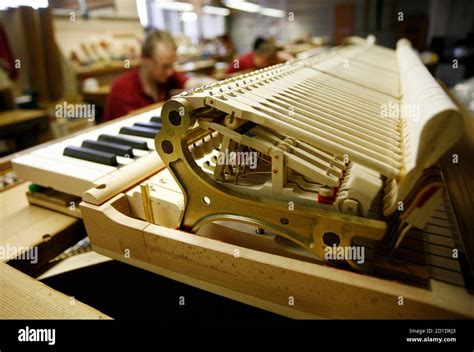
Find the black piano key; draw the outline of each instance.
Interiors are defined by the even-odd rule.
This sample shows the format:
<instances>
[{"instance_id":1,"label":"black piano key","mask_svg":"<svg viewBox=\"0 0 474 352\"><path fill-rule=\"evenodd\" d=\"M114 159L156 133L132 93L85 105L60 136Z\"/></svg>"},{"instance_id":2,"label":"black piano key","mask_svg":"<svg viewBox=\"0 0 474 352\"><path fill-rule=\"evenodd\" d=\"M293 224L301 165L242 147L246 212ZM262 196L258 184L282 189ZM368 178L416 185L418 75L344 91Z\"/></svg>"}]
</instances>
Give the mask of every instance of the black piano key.
<instances>
[{"instance_id":1,"label":"black piano key","mask_svg":"<svg viewBox=\"0 0 474 352\"><path fill-rule=\"evenodd\" d=\"M93 162L113 166L118 166L117 160L115 154L99 151L93 149L73 146L69 146L64 149L63 155L75 158Z\"/></svg>"},{"instance_id":2,"label":"black piano key","mask_svg":"<svg viewBox=\"0 0 474 352\"><path fill-rule=\"evenodd\" d=\"M162 121L160 116L155 116L151 118L150 122L160 123L161 125Z\"/></svg>"},{"instance_id":3,"label":"black piano key","mask_svg":"<svg viewBox=\"0 0 474 352\"><path fill-rule=\"evenodd\" d=\"M132 147L132 148L142 150L149 150L148 146L146 141L141 141L130 138L118 136L103 134L99 136L98 140L100 141L104 141Z\"/></svg>"},{"instance_id":4,"label":"black piano key","mask_svg":"<svg viewBox=\"0 0 474 352\"><path fill-rule=\"evenodd\" d=\"M100 151L111 153L120 156L132 158L134 157L133 151L132 147L109 142L101 141L86 140L82 142L82 147L84 147Z\"/></svg>"},{"instance_id":5,"label":"black piano key","mask_svg":"<svg viewBox=\"0 0 474 352\"><path fill-rule=\"evenodd\" d=\"M157 130L144 127L134 126L130 127L123 127L121 128L119 133L122 134L136 136L154 139L156 135L158 132Z\"/></svg>"},{"instance_id":6,"label":"black piano key","mask_svg":"<svg viewBox=\"0 0 474 352\"><path fill-rule=\"evenodd\" d=\"M144 127L157 130L159 132L160 129L161 131L162 125L161 123L151 122L136 122L138 123L134 123L134 126Z\"/></svg>"}]
</instances>

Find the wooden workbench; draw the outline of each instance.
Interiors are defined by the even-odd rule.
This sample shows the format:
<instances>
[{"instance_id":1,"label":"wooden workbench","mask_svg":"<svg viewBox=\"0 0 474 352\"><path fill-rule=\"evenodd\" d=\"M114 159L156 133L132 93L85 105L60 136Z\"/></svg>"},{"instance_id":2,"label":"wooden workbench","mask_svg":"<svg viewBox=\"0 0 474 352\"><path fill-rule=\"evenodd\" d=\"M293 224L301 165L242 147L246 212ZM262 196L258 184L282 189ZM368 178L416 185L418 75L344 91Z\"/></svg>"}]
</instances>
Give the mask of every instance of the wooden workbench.
<instances>
[{"instance_id":1,"label":"wooden workbench","mask_svg":"<svg viewBox=\"0 0 474 352\"><path fill-rule=\"evenodd\" d=\"M39 207L30 205L27 201L25 194L29 184L25 182L0 193L0 247L9 248L31 248L38 245L38 255L40 263L51 259L64 249L57 244L60 242L67 246L68 240L74 242L74 228L79 225L79 220L75 218ZM108 316L94 309L45 285L5 263L5 257L0 262L0 319L96 319L109 318ZM17 266L16 260L9 262ZM17 261L20 266L23 261Z\"/></svg>"},{"instance_id":2,"label":"wooden workbench","mask_svg":"<svg viewBox=\"0 0 474 352\"><path fill-rule=\"evenodd\" d=\"M20 123L27 121L35 120L47 117L47 111L40 109L14 109L11 110L0 112L0 127L4 128L3 127Z\"/></svg>"}]
</instances>

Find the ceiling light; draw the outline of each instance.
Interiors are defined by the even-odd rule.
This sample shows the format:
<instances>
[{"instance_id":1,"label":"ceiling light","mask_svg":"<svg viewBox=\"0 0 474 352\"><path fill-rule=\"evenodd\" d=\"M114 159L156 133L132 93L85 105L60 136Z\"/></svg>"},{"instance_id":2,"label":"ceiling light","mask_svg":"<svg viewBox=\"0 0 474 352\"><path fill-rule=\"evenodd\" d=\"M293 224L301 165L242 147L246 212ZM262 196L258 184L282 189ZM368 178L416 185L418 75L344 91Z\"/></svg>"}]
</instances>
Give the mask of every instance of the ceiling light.
<instances>
[{"instance_id":1,"label":"ceiling light","mask_svg":"<svg viewBox=\"0 0 474 352\"><path fill-rule=\"evenodd\" d=\"M260 10L260 14L265 15L263 16L278 17L285 17L286 13L282 10L271 8L263 8Z\"/></svg>"},{"instance_id":2,"label":"ceiling light","mask_svg":"<svg viewBox=\"0 0 474 352\"><path fill-rule=\"evenodd\" d=\"M248 12L255 13L259 11L261 7L259 5L245 1L235 0L224 0L224 5L230 8L242 11Z\"/></svg>"},{"instance_id":3,"label":"ceiling light","mask_svg":"<svg viewBox=\"0 0 474 352\"><path fill-rule=\"evenodd\" d=\"M227 16L230 14L230 10L225 8L212 6L204 6L203 8L203 12L206 14L210 14L223 16Z\"/></svg>"}]
</instances>

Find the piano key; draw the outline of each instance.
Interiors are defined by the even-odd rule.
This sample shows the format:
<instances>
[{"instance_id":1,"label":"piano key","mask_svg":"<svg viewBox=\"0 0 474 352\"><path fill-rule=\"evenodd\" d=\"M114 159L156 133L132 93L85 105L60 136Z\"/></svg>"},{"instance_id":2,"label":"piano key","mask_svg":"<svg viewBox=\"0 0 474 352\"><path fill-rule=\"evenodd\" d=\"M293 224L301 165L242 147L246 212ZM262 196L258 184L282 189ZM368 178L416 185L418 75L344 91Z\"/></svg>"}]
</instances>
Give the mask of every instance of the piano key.
<instances>
[{"instance_id":1,"label":"piano key","mask_svg":"<svg viewBox=\"0 0 474 352\"><path fill-rule=\"evenodd\" d=\"M137 149L133 149L132 148L133 152L135 158L139 158L147 155L151 153L148 151L141 150Z\"/></svg>"},{"instance_id":2,"label":"piano key","mask_svg":"<svg viewBox=\"0 0 474 352\"><path fill-rule=\"evenodd\" d=\"M131 164L135 162L135 159L127 157L117 156L117 162L119 165L119 166L123 165L127 165Z\"/></svg>"},{"instance_id":3,"label":"piano key","mask_svg":"<svg viewBox=\"0 0 474 352\"><path fill-rule=\"evenodd\" d=\"M161 116L153 116L150 120L150 122L161 123L162 123Z\"/></svg>"},{"instance_id":4,"label":"piano key","mask_svg":"<svg viewBox=\"0 0 474 352\"><path fill-rule=\"evenodd\" d=\"M161 123L153 122L136 122L138 123L134 123L134 126L144 127L159 130L157 131L161 130L162 126L162 124Z\"/></svg>"},{"instance_id":5,"label":"piano key","mask_svg":"<svg viewBox=\"0 0 474 352\"><path fill-rule=\"evenodd\" d=\"M131 138L119 136L110 135L106 134L101 134L98 138L99 141L103 141L120 144L122 145L129 146L135 149L144 150L149 150L148 143L145 141Z\"/></svg>"},{"instance_id":6,"label":"piano key","mask_svg":"<svg viewBox=\"0 0 474 352\"><path fill-rule=\"evenodd\" d=\"M99 151L93 149L73 146L65 147L63 154L71 157L89 161L112 166L118 166L117 160L115 154Z\"/></svg>"},{"instance_id":7,"label":"piano key","mask_svg":"<svg viewBox=\"0 0 474 352\"><path fill-rule=\"evenodd\" d=\"M51 146L33 151L30 155L37 157L59 162L65 165L68 165L75 168L76 172L82 173L86 173L92 171L98 172L99 174L104 175L115 171L118 169L115 167L101 164L84 160L63 155L64 149L69 146L69 139L60 143L51 145Z\"/></svg>"},{"instance_id":8,"label":"piano key","mask_svg":"<svg viewBox=\"0 0 474 352\"><path fill-rule=\"evenodd\" d=\"M137 136L129 136L131 137L126 136L123 137L128 138L139 141L146 142L149 151L154 150L155 150L155 140L153 136L153 138L149 138ZM116 135L120 136L119 134Z\"/></svg>"},{"instance_id":9,"label":"piano key","mask_svg":"<svg viewBox=\"0 0 474 352\"><path fill-rule=\"evenodd\" d=\"M146 142L149 150L154 151L155 149L155 141L154 137L152 138L148 138L136 136L131 137L131 138Z\"/></svg>"},{"instance_id":10,"label":"piano key","mask_svg":"<svg viewBox=\"0 0 474 352\"><path fill-rule=\"evenodd\" d=\"M79 139L77 144L71 143L71 145L75 145L80 146L83 140L88 139L93 140L97 140L101 134L105 134L115 136L119 136L119 132L121 127L126 126L132 126L136 122L149 122L150 118L156 115L158 111L151 111L149 112L134 116L124 120L105 124L106 125L99 125L97 128L85 133L72 138L71 140Z\"/></svg>"},{"instance_id":11,"label":"piano key","mask_svg":"<svg viewBox=\"0 0 474 352\"><path fill-rule=\"evenodd\" d=\"M135 136L150 138L155 138L155 137L158 132L157 130L143 127L133 126L135 127L122 127L120 130L120 134L130 135Z\"/></svg>"},{"instance_id":12,"label":"piano key","mask_svg":"<svg viewBox=\"0 0 474 352\"><path fill-rule=\"evenodd\" d=\"M132 147L110 142L100 141L86 140L82 142L82 147L84 147L100 151L111 153L120 156L124 157L133 158L134 156Z\"/></svg>"},{"instance_id":13,"label":"piano key","mask_svg":"<svg viewBox=\"0 0 474 352\"><path fill-rule=\"evenodd\" d=\"M100 180L110 179L124 189L128 187L134 182L133 177L137 177L138 173L145 173L157 169L162 165L160 159L155 151L154 138L120 135L120 129L125 126L133 126L134 123L149 122L151 118L160 114L161 110L157 109L124 119L98 126L93 129L55 143L51 143L36 149L24 157L19 157L14 163L15 167L24 178L47 187L52 187L57 190L66 193L81 196L88 190L94 188L97 184L101 184ZM97 141L101 135L108 135L110 140L103 141L131 148L135 158L128 159L116 154L117 166L111 166L70 156L63 155L65 147L81 147L85 140Z\"/></svg>"},{"instance_id":14,"label":"piano key","mask_svg":"<svg viewBox=\"0 0 474 352\"><path fill-rule=\"evenodd\" d=\"M145 142L148 148L147 151L155 150L155 141L153 136L153 138L149 138L136 136L120 135L118 131L117 132L117 136L127 138L136 141Z\"/></svg>"},{"instance_id":15,"label":"piano key","mask_svg":"<svg viewBox=\"0 0 474 352\"><path fill-rule=\"evenodd\" d=\"M81 172L81 169L74 165L72 165L59 159L49 159L38 155L26 154L15 159L16 168L20 165L29 169L27 170L22 170L22 178L29 179L28 175L35 173L36 175L40 172L41 179L35 179L35 182L47 187L52 187L57 186L57 181L48 176L48 173L52 173L72 177L78 180L92 182L97 179L107 175L98 171L89 169ZM112 169L116 170L118 169L114 168Z\"/></svg>"}]
</instances>

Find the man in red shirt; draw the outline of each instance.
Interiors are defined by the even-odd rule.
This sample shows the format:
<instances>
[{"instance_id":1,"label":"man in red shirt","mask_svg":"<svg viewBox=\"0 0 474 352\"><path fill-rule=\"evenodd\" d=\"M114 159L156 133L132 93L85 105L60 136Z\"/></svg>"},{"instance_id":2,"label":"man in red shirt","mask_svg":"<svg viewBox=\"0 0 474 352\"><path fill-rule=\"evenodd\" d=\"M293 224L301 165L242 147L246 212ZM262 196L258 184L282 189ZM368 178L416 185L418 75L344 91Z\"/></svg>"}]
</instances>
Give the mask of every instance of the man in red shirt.
<instances>
[{"instance_id":1,"label":"man in red shirt","mask_svg":"<svg viewBox=\"0 0 474 352\"><path fill-rule=\"evenodd\" d=\"M187 85L188 77L174 70L173 65L176 59L176 45L173 39L169 33L165 31L153 30L147 34L142 46L141 65L137 68L131 69L117 77L112 83L111 90L107 97L104 119L105 121L117 118L123 116L132 111L146 106L159 101L164 101L170 98L170 91L180 89L190 89Z\"/></svg>"},{"instance_id":2,"label":"man in red shirt","mask_svg":"<svg viewBox=\"0 0 474 352\"><path fill-rule=\"evenodd\" d=\"M225 73L230 74L242 71L249 71L267 67L278 63L277 56L277 52L276 47L267 41L258 37L254 45L254 50L247 53L237 59L233 60L228 66Z\"/></svg>"}]
</instances>

